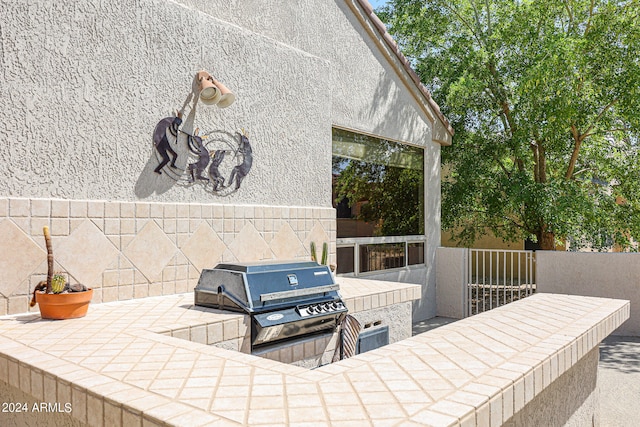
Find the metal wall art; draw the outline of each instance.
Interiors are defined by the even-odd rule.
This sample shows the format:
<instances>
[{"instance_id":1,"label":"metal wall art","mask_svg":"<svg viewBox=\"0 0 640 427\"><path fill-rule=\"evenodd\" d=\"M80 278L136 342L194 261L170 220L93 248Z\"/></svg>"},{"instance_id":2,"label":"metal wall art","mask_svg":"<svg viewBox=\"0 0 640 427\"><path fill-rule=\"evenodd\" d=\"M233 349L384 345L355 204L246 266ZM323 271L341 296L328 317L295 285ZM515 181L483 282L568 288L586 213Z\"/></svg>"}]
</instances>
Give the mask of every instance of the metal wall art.
<instances>
[{"instance_id":1,"label":"metal wall art","mask_svg":"<svg viewBox=\"0 0 640 427\"><path fill-rule=\"evenodd\" d=\"M156 174L168 176L182 186L203 185L206 190L218 195L226 195L237 191L251 169L253 161L252 147L247 133L243 128L241 132L233 133L221 130L214 130L201 135L197 127L192 133L183 129L183 111L178 111L175 116L163 118L156 126L153 135L153 142L158 165L154 170ZM205 71L201 71L195 76L199 89L198 99L207 105L216 105L221 108L226 108L235 101L235 95L227 88Z\"/></svg>"}]
</instances>

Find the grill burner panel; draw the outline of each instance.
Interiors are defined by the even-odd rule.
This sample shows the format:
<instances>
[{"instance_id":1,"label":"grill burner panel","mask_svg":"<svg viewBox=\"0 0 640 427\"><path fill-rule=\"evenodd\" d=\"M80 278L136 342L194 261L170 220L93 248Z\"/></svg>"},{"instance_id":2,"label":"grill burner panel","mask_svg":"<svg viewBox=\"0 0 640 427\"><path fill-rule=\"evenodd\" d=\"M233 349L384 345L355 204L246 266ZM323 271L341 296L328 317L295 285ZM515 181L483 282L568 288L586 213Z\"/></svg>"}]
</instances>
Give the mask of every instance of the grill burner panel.
<instances>
[{"instance_id":1,"label":"grill burner panel","mask_svg":"<svg viewBox=\"0 0 640 427\"><path fill-rule=\"evenodd\" d=\"M324 313L329 313L337 311L341 311L345 308L344 304L340 301L332 301L332 302L313 304L306 306L299 306L297 309L301 317L307 317L321 315Z\"/></svg>"},{"instance_id":2,"label":"grill burner panel","mask_svg":"<svg viewBox=\"0 0 640 427\"><path fill-rule=\"evenodd\" d=\"M347 310L338 293L339 285L335 283L328 267L312 262L291 262L285 263L262 262L258 263L220 264L213 269L204 269L194 291L196 305L234 311L244 312L251 316L252 350L260 347L283 341L305 338L313 334L332 332L340 322Z\"/></svg>"}]
</instances>

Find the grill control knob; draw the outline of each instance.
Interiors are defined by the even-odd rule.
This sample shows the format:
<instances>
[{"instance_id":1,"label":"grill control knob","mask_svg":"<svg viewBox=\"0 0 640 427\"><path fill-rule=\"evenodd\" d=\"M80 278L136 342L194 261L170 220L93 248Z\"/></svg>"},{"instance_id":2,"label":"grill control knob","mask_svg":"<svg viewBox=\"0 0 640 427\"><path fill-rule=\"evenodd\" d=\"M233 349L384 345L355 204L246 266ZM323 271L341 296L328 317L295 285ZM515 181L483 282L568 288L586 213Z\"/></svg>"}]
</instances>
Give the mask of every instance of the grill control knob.
<instances>
[{"instance_id":1,"label":"grill control knob","mask_svg":"<svg viewBox=\"0 0 640 427\"><path fill-rule=\"evenodd\" d=\"M307 312L311 314L312 314L316 311L315 310L314 306L308 306L307 308Z\"/></svg>"},{"instance_id":2,"label":"grill control knob","mask_svg":"<svg viewBox=\"0 0 640 427\"><path fill-rule=\"evenodd\" d=\"M331 308L334 310L338 309L338 304L336 302L332 302L331 304Z\"/></svg>"}]
</instances>

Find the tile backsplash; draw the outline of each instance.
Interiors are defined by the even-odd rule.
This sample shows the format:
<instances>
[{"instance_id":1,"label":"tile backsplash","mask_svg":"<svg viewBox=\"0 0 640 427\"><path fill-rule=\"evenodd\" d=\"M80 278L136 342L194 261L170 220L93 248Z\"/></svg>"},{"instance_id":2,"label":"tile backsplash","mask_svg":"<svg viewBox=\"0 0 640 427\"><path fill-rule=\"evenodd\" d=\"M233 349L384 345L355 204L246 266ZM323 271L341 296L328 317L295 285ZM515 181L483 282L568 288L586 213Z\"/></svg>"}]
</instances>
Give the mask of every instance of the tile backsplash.
<instances>
[{"instance_id":1,"label":"tile backsplash","mask_svg":"<svg viewBox=\"0 0 640 427\"><path fill-rule=\"evenodd\" d=\"M94 289L94 303L187 292L195 288L201 269L214 267L219 262L249 261L272 259L308 259L310 242L330 244L330 262L335 262L336 221L334 209L318 207L289 207L250 205L189 204L10 198L0 198L0 268L5 273L0 283L0 315L28 312L30 295L39 281L46 279L47 260L42 227L48 225L51 230L56 271L68 272L72 283L80 282Z\"/></svg>"}]
</instances>

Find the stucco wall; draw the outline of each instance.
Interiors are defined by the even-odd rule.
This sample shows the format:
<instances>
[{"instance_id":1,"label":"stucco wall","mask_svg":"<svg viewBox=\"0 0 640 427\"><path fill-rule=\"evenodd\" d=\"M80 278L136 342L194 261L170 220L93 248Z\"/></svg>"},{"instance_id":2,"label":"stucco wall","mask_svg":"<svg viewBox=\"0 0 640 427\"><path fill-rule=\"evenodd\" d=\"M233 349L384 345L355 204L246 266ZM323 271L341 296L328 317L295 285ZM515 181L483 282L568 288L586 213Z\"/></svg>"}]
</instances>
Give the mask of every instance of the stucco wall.
<instances>
[{"instance_id":1,"label":"stucco wall","mask_svg":"<svg viewBox=\"0 0 640 427\"><path fill-rule=\"evenodd\" d=\"M376 135L424 146L431 144L433 113L423 109L417 99L418 93L399 69L401 64L392 55L367 19L357 0L274 0L269 2L269 8L261 0L176 0L181 3L210 15L264 35L331 62L330 80L328 86L321 88L323 96L332 98L331 120L333 124Z\"/></svg>"},{"instance_id":2,"label":"stucco wall","mask_svg":"<svg viewBox=\"0 0 640 427\"><path fill-rule=\"evenodd\" d=\"M427 240L425 246L425 261L426 271L425 280L422 291L422 298L414 306L414 320L418 320L427 319L436 316L436 255L441 243L441 192L440 169L440 146L436 144L429 144L425 150L425 157L430 160L425 160L425 231Z\"/></svg>"},{"instance_id":3,"label":"stucco wall","mask_svg":"<svg viewBox=\"0 0 640 427\"><path fill-rule=\"evenodd\" d=\"M546 251L537 251L537 286L539 292L592 296L631 300L631 307L630 318L613 333L617 335L640 336L640 255L636 253L594 253Z\"/></svg>"},{"instance_id":4,"label":"stucco wall","mask_svg":"<svg viewBox=\"0 0 640 427\"><path fill-rule=\"evenodd\" d=\"M572 427L599 426L600 412L600 406L599 391L597 387L597 377L599 354L599 348L595 347L572 367L554 381L512 417L502 425L506 427L536 427L540 426L553 427Z\"/></svg>"},{"instance_id":5,"label":"stucco wall","mask_svg":"<svg viewBox=\"0 0 640 427\"><path fill-rule=\"evenodd\" d=\"M464 318L464 293L467 286L468 250L463 248L453 248L441 247L437 249L436 266L437 276L436 274L437 315L440 316L458 319Z\"/></svg>"},{"instance_id":6,"label":"stucco wall","mask_svg":"<svg viewBox=\"0 0 640 427\"><path fill-rule=\"evenodd\" d=\"M20 2L3 2L2 65L3 78L0 82L0 100L5 107L0 136L0 181L7 183L1 194L22 197L56 197L68 199L141 200L195 202L221 201L198 185L185 188L165 176L152 173L158 162L150 137L157 122L185 105L185 130L199 127L203 131L248 129L256 161L241 190L224 198L223 202L302 206L330 206L330 124L331 96L325 95L330 67L327 61L247 30L169 1L142 0L137 2L117 1L103 2L83 1L52 5L48 1L32 2L27 8ZM237 102L227 109L193 103L190 97L195 72L206 68L237 94Z\"/></svg>"},{"instance_id":7,"label":"stucco wall","mask_svg":"<svg viewBox=\"0 0 640 427\"><path fill-rule=\"evenodd\" d=\"M435 249L439 244L440 190L440 145L431 140L434 117L356 0L239 1L153 0L55 3L42 0L25 3L2 0L3 20L0 36L0 100L5 108L0 134L0 209L1 251L27 254L18 264L4 258L10 279L0 286L0 315L25 310L29 294L43 274L42 225L51 225L55 240L70 250L93 236L100 244L100 250L85 246L79 258L104 259L86 268L77 260L70 270L71 277L99 290L97 302L190 290L204 263L201 254L215 246L207 266L221 260L307 258L309 241L330 241L331 260L335 260L335 216L331 211L331 126L338 126L425 147L427 246L425 252L424 301L416 306L420 318L435 316ZM180 109L184 110L184 131L232 133L246 128L253 148L253 167L239 190L222 196L214 194L202 182L188 184L185 173L179 181L152 171L160 161L151 139L156 123ZM196 71L206 68L236 94L236 102L226 110L197 102ZM138 253L160 241L166 249L154 273ZM184 135L178 144L179 166L186 169L188 153ZM68 271L73 256L55 266ZM8 237L19 239L15 248Z\"/></svg>"}]
</instances>

